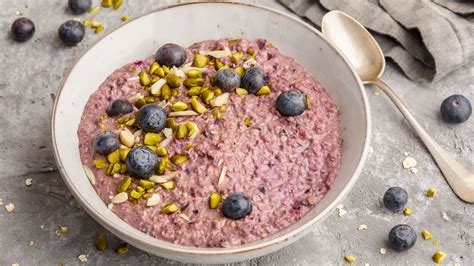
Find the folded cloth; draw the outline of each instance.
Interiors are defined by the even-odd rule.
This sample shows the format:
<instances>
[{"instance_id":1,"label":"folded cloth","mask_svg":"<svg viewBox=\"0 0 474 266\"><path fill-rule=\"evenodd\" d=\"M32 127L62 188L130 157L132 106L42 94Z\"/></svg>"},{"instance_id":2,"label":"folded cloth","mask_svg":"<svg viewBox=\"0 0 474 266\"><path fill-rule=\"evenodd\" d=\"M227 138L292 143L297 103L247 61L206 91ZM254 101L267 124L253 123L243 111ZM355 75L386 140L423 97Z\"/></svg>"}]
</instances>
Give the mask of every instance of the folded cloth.
<instances>
[{"instance_id":1,"label":"folded cloth","mask_svg":"<svg viewBox=\"0 0 474 266\"><path fill-rule=\"evenodd\" d=\"M307 19L319 26L325 13L329 10L339 10L352 16L372 32L381 46L386 57L392 59L410 79L418 81L426 81L430 82L438 80L450 73L468 64L472 64L474 60L474 16L474 0L384 0L278 0L282 4L290 9L298 15Z\"/></svg>"}]
</instances>

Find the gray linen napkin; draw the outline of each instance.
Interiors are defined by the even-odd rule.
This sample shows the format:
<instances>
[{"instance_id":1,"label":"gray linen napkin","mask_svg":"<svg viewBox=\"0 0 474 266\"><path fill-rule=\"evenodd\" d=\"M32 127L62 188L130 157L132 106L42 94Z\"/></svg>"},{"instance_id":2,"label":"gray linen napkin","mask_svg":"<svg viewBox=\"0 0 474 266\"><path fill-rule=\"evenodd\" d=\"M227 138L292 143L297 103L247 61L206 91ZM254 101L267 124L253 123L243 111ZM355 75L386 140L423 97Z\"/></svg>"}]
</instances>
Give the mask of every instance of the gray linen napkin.
<instances>
[{"instance_id":1,"label":"gray linen napkin","mask_svg":"<svg viewBox=\"0 0 474 266\"><path fill-rule=\"evenodd\" d=\"M392 59L410 79L418 81L434 81L442 78L451 72L473 62L474 56L474 0L334 0L279 0L279 2L286 6L298 15L307 19L319 26L325 13L331 10L340 10L355 18L371 31L381 46L386 57Z\"/></svg>"}]
</instances>

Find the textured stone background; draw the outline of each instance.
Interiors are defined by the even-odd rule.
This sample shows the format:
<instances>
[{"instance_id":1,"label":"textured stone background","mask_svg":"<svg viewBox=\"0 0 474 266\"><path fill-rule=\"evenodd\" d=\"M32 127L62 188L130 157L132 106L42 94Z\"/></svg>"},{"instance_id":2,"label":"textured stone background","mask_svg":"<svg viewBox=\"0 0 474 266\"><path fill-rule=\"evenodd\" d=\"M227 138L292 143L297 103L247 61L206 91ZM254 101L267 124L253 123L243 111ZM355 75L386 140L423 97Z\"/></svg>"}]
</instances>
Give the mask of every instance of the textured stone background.
<instances>
[{"instance_id":1,"label":"textured stone background","mask_svg":"<svg viewBox=\"0 0 474 266\"><path fill-rule=\"evenodd\" d=\"M0 196L5 204L13 201L15 208L12 214L0 209L0 265L10 265L17 262L21 265L57 265L60 261L68 265L81 264L78 255L87 254L89 265L104 265L173 264L178 263L153 256L134 248L126 255L118 256L110 249L102 253L97 252L93 244L98 234L104 231L79 205L68 191L56 169L53 157L49 125L51 109L55 93L65 72L78 55L85 50L99 37L88 30L86 40L78 47L65 47L57 39L57 29L63 21L76 17L67 12L67 0L1 0L0 6L0 120L2 124L0 138ZM340 218L336 211L324 222L315 227L313 232L296 243L276 253L240 264L265 265L321 265L344 264L343 255L356 255L360 265L401 264L433 264L430 257L438 248L448 253L447 264L474 265L474 206L463 203L453 194L426 150L404 121L402 117L385 96L375 96L375 88L368 88L373 120L373 152L369 157L359 182L343 203L348 214ZM462 93L474 101L474 64L435 84L415 84L405 78L394 66L389 64L383 79L392 86L434 138L470 169L474 169L474 118L459 126L449 126L440 121L438 110L441 100L454 93ZM379 254L379 249L386 246L387 234L391 227L401 222L411 224L418 232L424 229L431 231L439 242L439 247L419 237L416 246L408 252L397 253L390 250L384 255ZM135 17L161 5L177 1L155 1L125 0L124 7L117 12L101 12L95 19L106 23L106 31L121 23L120 16L126 14ZM410 195L409 205L415 213L408 217L398 214L390 214L381 207L381 197L387 188L396 185L406 188ZM13 42L8 34L11 24L17 17L17 11L34 20L37 30L33 39L23 44ZM401 166L406 151L418 161L418 174L412 173ZM425 190L431 185L439 191L434 199L424 197ZM68 226L69 232L60 238L54 234L58 226ZM278 3L268 0L252 0L259 3L284 10ZM107 232L110 247L118 245L121 241ZM33 178L33 186L27 187L24 182L26 178ZM358 224L367 224L367 230L357 231ZM30 240L34 241L33 247L27 246ZM445 212L449 220L441 218Z\"/></svg>"}]
</instances>

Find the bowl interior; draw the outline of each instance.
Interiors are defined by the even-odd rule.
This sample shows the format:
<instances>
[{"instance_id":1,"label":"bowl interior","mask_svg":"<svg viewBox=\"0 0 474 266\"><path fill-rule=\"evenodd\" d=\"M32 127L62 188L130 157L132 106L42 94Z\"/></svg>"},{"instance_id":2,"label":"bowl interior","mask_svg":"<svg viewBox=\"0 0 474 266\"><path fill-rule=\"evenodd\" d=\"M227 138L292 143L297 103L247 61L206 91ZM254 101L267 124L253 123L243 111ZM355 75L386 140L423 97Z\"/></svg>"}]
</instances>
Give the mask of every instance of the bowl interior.
<instances>
[{"instance_id":1,"label":"bowl interior","mask_svg":"<svg viewBox=\"0 0 474 266\"><path fill-rule=\"evenodd\" d=\"M232 254L261 249L292 238L309 229L310 225L319 220L350 190L360 171L365 158L365 151L368 145L369 119L366 99L360 82L344 58L316 31L300 21L282 13L265 8L241 4L219 3L201 3L181 5L150 13L127 23L107 35L80 57L63 83L57 96L53 113L52 130L56 158L60 169L66 183L77 199L94 218L108 229L126 241L148 251L165 257L180 258L202 254ZM233 248L208 249L179 246L150 237L128 225L106 208L105 204L99 198L82 170L76 133L83 109L89 97L112 71L129 62L152 55L158 47L167 42L172 42L187 46L195 42L207 39L230 38L242 38L250 39L265 38L269 40L285 54L294 58L308 70L327 90L342 112L343 148L343 163L339 174L334 183L333 187L321 202L300 221L274 236L249 245Z\"/></svg>"}]
</instances>

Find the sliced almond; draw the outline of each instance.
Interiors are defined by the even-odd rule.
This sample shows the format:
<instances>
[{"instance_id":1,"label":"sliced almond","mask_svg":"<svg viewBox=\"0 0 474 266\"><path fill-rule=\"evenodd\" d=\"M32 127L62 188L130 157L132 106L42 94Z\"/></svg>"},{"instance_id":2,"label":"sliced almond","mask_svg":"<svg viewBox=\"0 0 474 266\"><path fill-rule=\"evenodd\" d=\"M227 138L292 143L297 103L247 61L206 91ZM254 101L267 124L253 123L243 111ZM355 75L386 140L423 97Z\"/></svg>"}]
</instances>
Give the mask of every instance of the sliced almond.
<instances>
[{"instance_id":1,"label":"sliced almond","mask_svg":"<svg viewBox=\"0 0 474 266\"><path fill-rule=\"evenodd\" d=\"M223 166L220 174L218 182L218 186L219 186L224 183L227 170L227 167L225 166Z\"/></svg>"},{"instance_id":2,"label":"sliced almond","mask_svg":"<svg viewBox=\"0 0 474 266\"><path fill-rule=\"evenodd\" d=\"M164 101L161 101L158 105L163 108L164 108L169 104L166 100L162 100Z\"/></svg>"},{"instance_id":3,"label":"sliced almond","mask_svg":"<svg viewBox=\"0 0 474 266\"><path fill-rule=\"evenodd\" d=\"M139 79L139 77L137 76L133 76L135 77L131 77L126 80L128 81L138 81Z\"/></svg>"},{"instance_id":4,"label":"sliced almond","mask_svg":"<svg viewBox=\"0 0 474 266\"><path fill-rule=\"evenodd\" d=\"M185 110L187 111L170 112L168 116L170 117L183 116L194 116L198 115L198 113L194 111L190 110Z\"/></svg>"},{"instance_id":5,"label":"sliced almond","mask_svg":"<svg viewBox=\"0 0 474 266\"><path fill-rule=\"evenodd\" d=\"M257 61L253 58L251 58L247 60L243 63L242 67L243 65L244 69L248 69L249 68L257 65Z\"/></svg>"},{"instance_id":6,"label":"sliced almond","mask_svg":"<svg viewBox=\"0 0 474 266\"><path fill-rule=\"evenodd\" d=\"M90 181L92 185L95 185L96 183L96 179L94 174L90 168L88 166L84 165L83 164L83 168L86 175Z\"/></svg>"},{"instance_id":7,"label":"sliced almond","mask_svg":"<svg viewBox=\"0 0 474 266\"><path fill-rule=\"evenodd\" d=\"M186 221L189 222L191 221L188 215L187 215L183 213L182 212L179 216Z\"/></svg>"},{"instance_id":8,"label":"sliced almond","mask_svg":"<svg viewBox=\"0 0 474 266\"><path fill-rule=\"evenodd\" d=\"M119 134L120 140L120 142L126 146L132 148L135 142L135 138L133 134L127 129L123 129L125 130L120 131L120 136Z\"/></svg>"},{"instance_id":9,"label":"sliced almond","mask_svg":"<svg viewBox=\"0 0 474 266\"><path fill-rule=\"evenodd\" d=\"M202 55L211 56L215 58L230 57L232 54L228 47L225 47L224 50L210 51L200 51L198 52Z\"/></svg>"},{"instance_id":10,"label":"sliced almond","mask_svg":"<svg viewBox=\"0 0 474 266\"><path fill-rule=\"evenodd\" d=\"M173 74L179 77L184 78L186 77L185 72L181 69L179 69L175 66L173 66L170 70L170 74Z\"/></svg>"},{"instance_id":11,"label":"sliced almond","mask_svg":"<svg viewBox=\"0 0 474 266\"><path fill-rule=\"evenodd\" d=\"M228 93L224 93L210 100L210 105L214 107L219 107L223 105L227 104L227 103L229 99L230 94Z\"/></svg>"},{"instance_id":12,"label":"sliced almond","mask_svg":"<svg viewBox=\"0 0 474 266\"><path fill-rule=\"evenodd\" d=\"M180 173L177 171L162 175L154 175L149 178L149 180L154 182L157 183L164 183L169 181L178 175Z\"/></svg>"},{"instance_id":13,"label":"sliced almond","mask_svg":"<svg viewBox=\"0 0 474 266\"><path fill-rule=\"evenodd\" d=\"M159 194L151 194L153 195L149 198L148 199L146 205L150 207L152 206L156 206L161 200L161 198Z\"/></svg>"},{"instance_id":14,"label":"sliced almond","mask_svg":"<svg viewBox=\"0 0 474 266\"><path fill-rule=\"evenodd\" d=\"M173 132L171 128L164 128L163 131L163 133L165 137L169 137L173 135Z\"/></svg>"},{"instance_id":15,"label":"sliced almond","mask_svg":"<svg viewBox=\"0 0 474 266\"><path fill-rule=\"evenodd\" d=\"M128 199L128 194L126 192L123 192L119 193L112 198L111 202L115 204L119 204L127 201Z\"/></svg>"},{"instance_id":16,"label":"sliced almond","mask_svg":"<svg viewBox=\"0 0 474 266\"><path fill-rule=\"evenodd\" d=\"M190 66L185 66L181 68L182 71L186 73L192 70L197 70L201 72L203 72L207 71L207 68L192 67Z\"/></svg>"},{"instance_id":17,"label":"sliced almond","mask_svg":"<svg viewBox=\"0 0 474 266\"><path fill-rule=\"evenodd\" d=\"M161 79L156 82L151 86L151 91L150 89L151 94L155 96L158 95L161 90L162 87L165 83L166 85L166 79L162 78L164 79Z\"/></svg>"},{"instance_id":18,"label":"sliced almond","mask_svg":"<svg viewBox=\"0 0 474 266\"><path fill-rule=\"evenodd\" d=\"M143 131L141 130L142 129L138 130L134 133L133 134L134 137L138 137L142 135Z\"/></svg>"}]
</instances>

